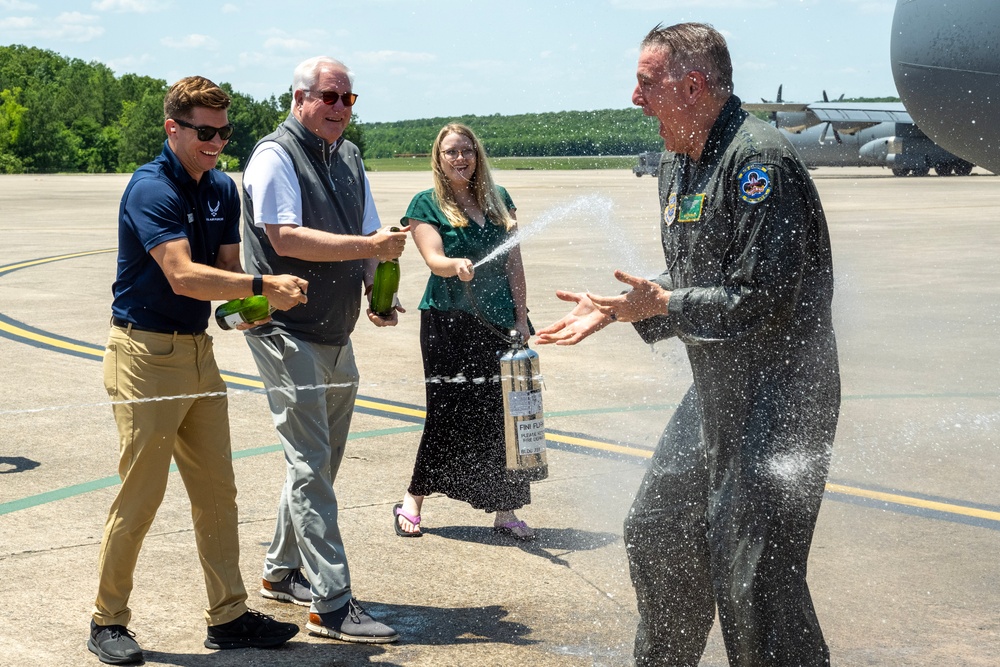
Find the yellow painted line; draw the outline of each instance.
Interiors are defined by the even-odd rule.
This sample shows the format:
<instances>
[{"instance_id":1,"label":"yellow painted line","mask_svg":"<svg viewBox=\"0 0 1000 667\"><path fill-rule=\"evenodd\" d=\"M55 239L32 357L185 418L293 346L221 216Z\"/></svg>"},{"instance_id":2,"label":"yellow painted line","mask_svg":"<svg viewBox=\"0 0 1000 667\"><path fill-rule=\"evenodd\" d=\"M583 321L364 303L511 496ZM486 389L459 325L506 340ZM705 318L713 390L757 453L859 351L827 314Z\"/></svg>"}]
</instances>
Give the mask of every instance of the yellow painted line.
<instances>
[{"instance_id":1,"label":"yellow painted line","mask_svg":"<svg viewBox=\"0 0 1000 667\"><path fill-rule=\"evenodd\" d=\"M549 433L545 435L547 440L615 453L647 458L651 458L653 452L649 450L634 448L595 441L577 437L554 434Z\"/></svg>"},{"instance_id":2,"label":"yellow painted line","mask_svg":"<svg viewBox=\"0 0 1000 667\"><path fill-rule=\"evenodd\" d=\"M112 252L116 250L115 248L108 248L99 250L87 251L40 259L32 260L15 264L0 267L0 272L6 272L37 265L79 257Z\"/></svg>"},{"instance_id":3,"label":"yellow painted line","mask_svg":"<svg viewBox=\"0 0 1000 667\"><path fill-rule=\"evenodd\" d=\"M103 358L104 350L96 350L92 347L79 345L40 334L28 331L19 327L0 321L0 331L5 331L19 337L55 347L89 355L98 358Z\"/></svg>"},{"instance_id":4,"label":"yellow painted line","mask_svg":"<svg viewBox=\"0 0 1000 667\"><path fill-rule=\"evenodd\" d=\"M221 376L225 382L250 388L262 389L264 385L263 385L262 381L233 376L225 373L221 373Z\"/></svg>"},{"instance_id":5,"label":"yellow painted line","mask_svg":"<svg viewBox=\"0 0 1000 667\"><path fill-rule=\"evenodd\" d=\"M991 511L916 498L895 494L873 491L829 483L826 487L828 491L883 501L891 503L954 514L1000 522L1000 512Z\"/></svg>"},{"instance_id":6,"label":"yellow painted line","mask_svg":"<svg viewBox=\"0 0 1000 667\"><path fill-rule=\"evenodd\" d=\"M408 408L362 399L357 399L356 404L360 406L388 412L422 418L426 418L426 411L417 409Z\"/></svg>"},{"instance_id":7,"label":"yellow painted line","mask_svg":"<svg viewBox=\"0 0 1000 667\"><path fill-rule=\"evenodd\" d=\"M425 418L427 413L423 410L415 409L392 405L371 400L363 399L356 399L355 405L376 410L421 418ZM223 373L222 376L225 381L231 384L251 388L262 389L264 386L260 380L252 380Z\"/></svg>"}]
</instances>

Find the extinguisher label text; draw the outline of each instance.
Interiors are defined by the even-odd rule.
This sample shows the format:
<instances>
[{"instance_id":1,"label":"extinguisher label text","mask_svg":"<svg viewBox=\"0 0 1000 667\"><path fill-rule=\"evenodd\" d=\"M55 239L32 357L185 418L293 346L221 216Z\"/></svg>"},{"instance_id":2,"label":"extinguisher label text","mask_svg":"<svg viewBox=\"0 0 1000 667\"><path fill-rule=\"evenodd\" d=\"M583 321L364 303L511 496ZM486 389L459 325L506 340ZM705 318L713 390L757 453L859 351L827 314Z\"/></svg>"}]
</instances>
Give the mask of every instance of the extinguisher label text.
<instances>
[{"instance_id":1,"label":"extinguisher label text","mask_svg":"<svg viewBox=\"0 0 1000 667\"><path fill-rule=\"evenodd\" d=\"M512 391L508 392L509 411L511 416L516 417L522 417L542 414L542 401L541 390L531 390L529 391Z\"/></svg>"},{"instance_id":2,"label":"extinguisher label text","mask_svg":"<svg viewBox=\"0 0 1000 667\"><path fill-rule=\"evenodd\" d=\"M539 454L545 450L545 440L544 419L537 419L520 421L516 422L518 449L520 455Z\"/></svg>"}]
</instances>

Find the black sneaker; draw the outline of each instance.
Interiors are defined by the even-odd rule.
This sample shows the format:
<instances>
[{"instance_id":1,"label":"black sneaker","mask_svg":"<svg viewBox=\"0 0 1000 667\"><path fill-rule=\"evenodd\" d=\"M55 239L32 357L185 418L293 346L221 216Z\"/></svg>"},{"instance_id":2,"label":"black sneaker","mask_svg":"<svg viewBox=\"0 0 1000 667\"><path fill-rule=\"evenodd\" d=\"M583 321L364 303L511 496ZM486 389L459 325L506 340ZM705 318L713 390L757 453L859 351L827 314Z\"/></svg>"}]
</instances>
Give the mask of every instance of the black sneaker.
<instances>
[{"instance_id":1,"label":"black sneaker","mask_svg":"<svg viewBox=\"0 0 1000 667\"><path fill-rule=\"evenodd\" d=\"M312 601L312 593L309 581L302 575L301 571L297 570L290 573L278 582L272 582L262 578L261 597L291 603L303 606L310 606Z\"/></svg>"},{"instance_id":2,"label":"black sneaker","mask_svg":"<svg viewBox=\"0 0 1000 667\"><path fill-rule=\"evenodd\" d=\"M280 646L299 633L299 627L295 624L276 621L272 617L251 609L236 619L227 623L208 627L204 645L211 649L259 648L272 648Z\"/></svg>"},{"instance_id":3,"label":"black sneaker","mask_svg":"<svg viewBox=\"0 0 1000 667\"><path fill-rule=\"evenodd\" d=\"M98 656L101 662L108 664L128 664L141 662L145 659L142 650L134 639L134 634L122 625L99 626L91 619L90 634L87 645L89 650Z\"/></svg>"},{"instance_id":4,"label":"black sneaker","mask_svg":"<svg viewBox=\"0 0 1000 667\"><path fill-rule=\"evenodd\" d=\"M357 601L351 598L345 606L333 611L319 614L315 613L309 613L309 621L306 626L312 633L348 642L376 644L389 643L398 640L399 636L394 629L373 619L361 606Z\"/></svg>"}]
</instances>

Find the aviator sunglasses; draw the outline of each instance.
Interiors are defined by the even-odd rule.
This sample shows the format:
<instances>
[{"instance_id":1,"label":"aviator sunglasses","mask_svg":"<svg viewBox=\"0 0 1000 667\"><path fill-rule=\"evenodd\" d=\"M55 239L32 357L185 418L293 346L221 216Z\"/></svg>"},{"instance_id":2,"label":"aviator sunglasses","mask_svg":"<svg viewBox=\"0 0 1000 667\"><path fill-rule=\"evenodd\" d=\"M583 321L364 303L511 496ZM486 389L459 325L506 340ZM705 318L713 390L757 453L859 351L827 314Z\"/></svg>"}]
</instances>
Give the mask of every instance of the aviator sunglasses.
<instances>
[{"instance_id":1,"label":"aviator sunglasses","mask_svg":"<svg viewBox=\"0 0 1000 667\"><path fill-rule=\"evenodd\" d=\"M180 119L173 118L174 122L183 127L196 130L198 140L205 142L211 141L217 132L222 141L226 141L231 137L234 131L234 125L230 123L223 127L203 126L197 126Z\"/></svg>"},{"instance_id":2,"label":"aviator sunglasses","mask_svg":"<svg viewBox=\"0 0 1000 667\"><path fill-rule=\"evenodd\" d=\"M303 94L320 98L324 104L332 106L336 103L338 99L342 100L345 107L352 107L355 103L358 95L351 92L341 93L334 91L320 91L316 92L307 90Z\"/></svg>"}]
</instances>

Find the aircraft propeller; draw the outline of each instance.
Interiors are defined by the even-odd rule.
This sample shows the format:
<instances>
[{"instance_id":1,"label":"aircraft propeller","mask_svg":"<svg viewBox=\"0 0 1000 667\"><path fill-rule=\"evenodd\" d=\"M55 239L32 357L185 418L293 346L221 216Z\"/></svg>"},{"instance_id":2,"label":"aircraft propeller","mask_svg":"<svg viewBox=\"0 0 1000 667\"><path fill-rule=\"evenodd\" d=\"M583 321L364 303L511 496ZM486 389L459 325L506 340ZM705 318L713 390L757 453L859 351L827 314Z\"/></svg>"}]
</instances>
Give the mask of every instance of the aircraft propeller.
<instances>
[{"instance_id":1,"label":"aircraft propeller","mask_svg":"<svg viewBox=\"0 0 1000 667\"><path fill-rule=\"evenodd\" d=\"M828 122L821 135L820 140L821 144L825 140L827 131L832 129L834 137L839 145L844 143L838 132L833 126L832 123ZM828 104L829 99L826 91L823 89L823 102ZM842 93L837 101L843 101L845 94Z\"/></svg>"}]
</instances>

